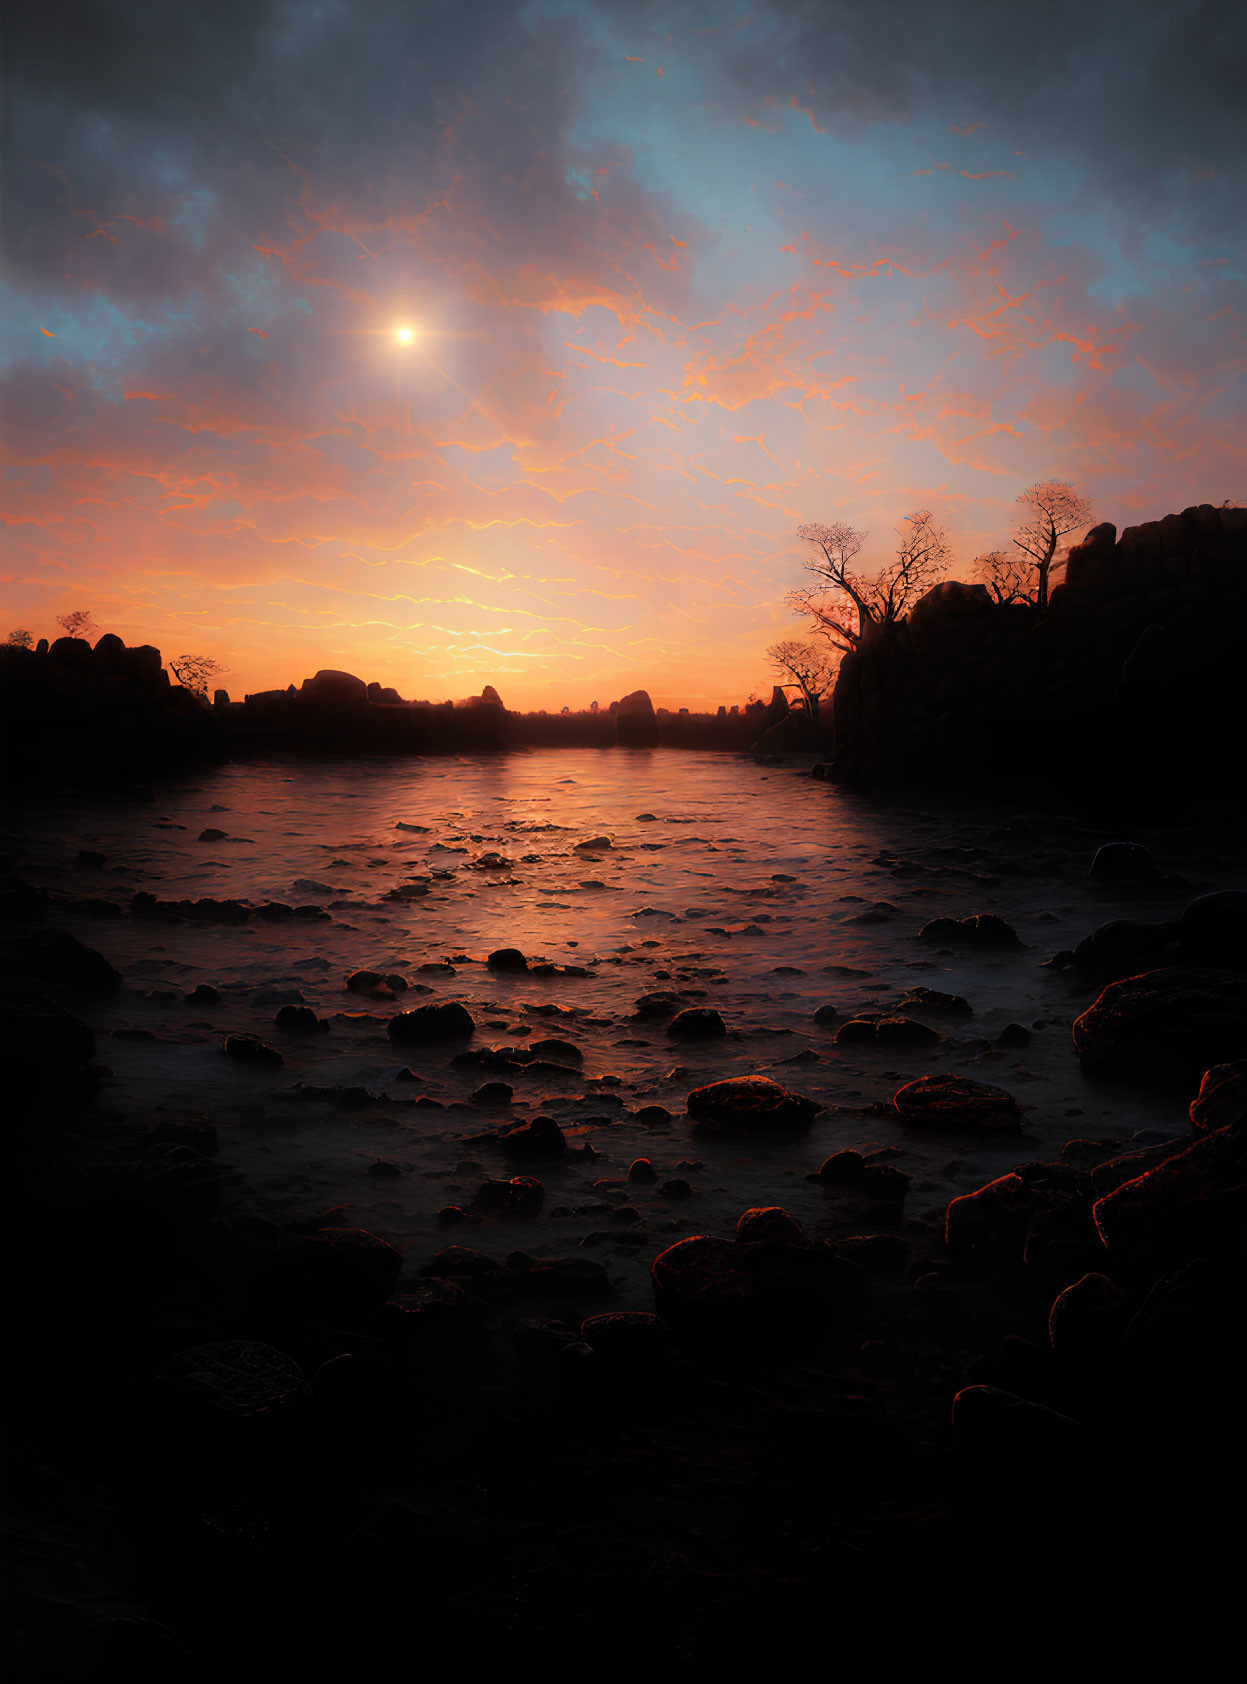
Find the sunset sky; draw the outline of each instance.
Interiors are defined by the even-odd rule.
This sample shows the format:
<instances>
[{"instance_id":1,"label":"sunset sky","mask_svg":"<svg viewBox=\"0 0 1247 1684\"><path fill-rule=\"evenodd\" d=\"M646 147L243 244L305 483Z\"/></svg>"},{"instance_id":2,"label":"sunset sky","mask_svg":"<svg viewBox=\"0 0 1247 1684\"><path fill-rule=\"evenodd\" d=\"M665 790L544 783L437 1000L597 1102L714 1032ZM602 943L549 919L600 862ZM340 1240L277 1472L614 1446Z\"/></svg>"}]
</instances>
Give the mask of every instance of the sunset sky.
<instances>
[{"instance_id":1,"label":"sunset sky","mask_svg":"<svg viewBox=\"0 0 1247 1684\"><path fill-rule=\"evenodd\" d=\"M496 686L511 707L586 706L643 685L666 706L732 703L769 684L764 646L799 629L782 600L802 578L799 522L844 519L870 531L864 559L882 560L905 513L927 505L948 524L959 563L1009 540L1015 496L1036 478L1070 478L1119 527L1191 504L1245 496L1243 267L1245 8L1190 0L842 3L334 0L43 0L13 11L6 33L0 415L4 430L2 625L53 635L56 614L83 606L128 641L215 655L235 696L335 666L434 700Z\"/></svg>"}]
</instances>

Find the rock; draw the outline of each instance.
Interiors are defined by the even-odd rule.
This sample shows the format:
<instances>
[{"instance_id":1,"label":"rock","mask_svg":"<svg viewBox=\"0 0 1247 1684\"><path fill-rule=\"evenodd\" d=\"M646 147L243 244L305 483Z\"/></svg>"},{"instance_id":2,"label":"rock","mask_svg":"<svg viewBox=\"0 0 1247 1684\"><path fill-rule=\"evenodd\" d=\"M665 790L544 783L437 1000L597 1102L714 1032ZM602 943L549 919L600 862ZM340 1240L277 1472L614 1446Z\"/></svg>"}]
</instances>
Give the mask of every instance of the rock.
<instances>
[{"instance_id":1,"label":"rock","mask_svg":"<svg viewBox=\"0 0 1247 1684\"><path fill-rule=\"evenodd\" d=\"M922 1077L902 1087L894 1097L894 1107L905 1124L931 1129L999 1132L1018 1130L1021 1125L1021 1115L1016 1099L1004 1089L958 1076L941 1074Z\"/></svg>"},{"instance_id":2,"label":"rock","mask_svg":"<svg viewBox=\"0 0 1247 1684\"><path fill-rule=\"evenodd\" d=\"M574 846L575 851L591 852L609 850L613 845L611 839L604 835L598 835L578 842Z\"/></svg>"},{"instance_id":3,"label":"rock","mask_svg":"<svg viewBox=\"0 0 1247 1684\"><path fill-rule=\"evenodd\" d=\"M834 1240L833 1247L839 1255L863 1270L890 1273L904 1269L910 1258L910 1249L904 1240L893 1234L867 1234L843 1237Z\"/></svg>"},{"instance_id":4,"label":"rock","mask_svg":"<svg viewBox=\"0 0 1247 1684\"><path fill-rule=\"evenodd\" d=\"M122 985L122 974L97 951L89 948L68 932L54 929L37 930L21 938L16 945L19 961L23 968L43 982L83 994L106 994L116 992Z\"/></svg>"},{"instance_id":5,"label":"rock","mask_svg":"<svg viewBox=\"0 0 1247 1684\"><path fill-rule=\"evenodd\" d=\"M1135 1179L1180 1153L1195 1141L1190 1137L1160 1142L1106 1159L1092 1168L1091 1175L1094 1196L1103 1197L1128 1181Z\"/></svg>"},{"instance_id":6,"label":"rock","mask_svg":"<svg viewBox=\"0 0 1247 1684\"><path fill-rule=\"evenodd\" d=\"M993 948L1021 947L1022 943L1016 932L1005 920L994 914L981 914L960 918L942 917L929 921L919 932L920 939L934 943Z\"/></svg>"},{"instance_id":7,"label":"rock","mask_svg":"<svg viewBox=\"0 0 1247 1684\"><path fill-rule=\"evenodd\" d=\"M1247 1115L1247 1059L1213 1066L1204 1072L1196 1098L1189 1107L1190 1120L1195 1128L1202 1130L1215 1130L1241 1122Z\"/></svg>"},{"instance_id":8,"label":"rock","mask_svg":"<svg viewBox=\"0 0 1247 1684\"><path fill-rule=\"evenodd\" d=\"M1085 1452L1087 1436L1086 1427L1067 1416L996 1387L975 1384L961 1389L953 1399L952 1422L957 1437L968 1449L1017 1469Z\"/></svg>"},{"instance_id":9,"label":"rock","mask_svg":"<svg viewBox=\"0 0 1247 1684\"><path fill-rule=\"evenodd\" d=\"M649 1105L638 1108L632 1115L636 1121L647 1127L668 1127L675 1121L672 1113L664 1107L656 1105Z\"/></svg>"},{"instance_id":10,"label":"rock","mask_svg":"<svg viewBox=\"0 0 1247 1684\"><path fill-rule=\"evenodd\" d=\"M658 1175L649 1159L642 1157L633 1160L629 1167L626 1178L627 1182L631 1184L652 1184L658 1182Z\"/></svg>"},{"instance_id":11,"label":"rock","mask_svg":"<svg viewBox=\"0 0 1247 1684\"><path fill-rule=\"evenodd\" d=\"M1156 879L1159 875L1155 862L1149 850L1143 845L1130 842L1115 842L1102 845L1093 858L1089 874L1093 879L1110 882L1148 882Z\"/></svg>"},{"instance_id":12,"label":"rock","mask_svg":"<svg viewBox=\"0 0 1247 1684\"><path fill-rule=\"evenodd\" d=\"M988 1255L999 1261L1012 1262L1020 1261L1035 1201L1024 1180L1011 1172L968 1194L953 1199L947 1207L945 1217L945 1242L950 1252L961 1257L975 1254Z\"/></svg>"},{"instance_id":13,"label":"rock","mask_svg":"<svg viewBox=\"0 0 1247 1684\"><path fill-rule=\"evenodd\" d=\"M776 1236L739 1244L702 1235L681 1240L655 1257L651 1272L657 1312L664 1322L683 1334L733 1340L741 1336L767 1337L797 1333L819 1334L828 1320L849 1315L857 1304L860 1275L856 1267L822 1244L794 1243L780 1233L776 1223Z\"/></svg>"},{"instance_id":14,"label":"rock","mask_svg":"<svg viewBox=\"0 0 1247 1684\"><path fill-rule=\"evenodd\" d=\"M566 1137L555 1119L547 1116L538 1116L527 1122L517 1124L500 1131L497 1140L505 1151L516 1156L531 1158L544 1158L561 1156L567 1149Z\"/></svg>"},{"instance_id":15,"label":"rock","mask_svg":"<svg viewBox=\"0 0 1247 1684\"><path fill-rule=\"evenodd\" d=\"M469 1038L475 1031L475 1021L464 1005L456 1001L446 1001L421 1006L392 1018L387 1027L388 1038L396 1046L457 1041Z\"/></svg>"},{"instance_id":16,"label":"rock","mask_svg":"<svg viewBox=\"0 0 1247 1684\"><path fill-rule=\"evenodd\" d=\"M277 1258L278 1279L283 1290L312 1315L355 1317L384 1303L394 1291L402 1270L402 1256L393 1246L366 1230L353 1228L324 1228L290 1238Z\"/></svg>"},{"instance_id":17,"label":"rock","mask_svg":"<svg viewBox=\"0 0 1247 1684\"><path fill-rule=\"evenodd\" d=\"M216 842L227 838L227 832L215 827L206 827L199 835L197 840L201 842Z\"/></svg>"},{"instance_id":18,"label":"rock","mask_svg":"<svg viewBox=\"0 0 1247 1684\"><path fill-rule=\"evenodd\" d=\"M1223 890L1197 897L1189 903L1177 921L1177 937L1183 959L1198 965L1223 966L1229 969L1247 969L1247 891Z\"/></svg>"},{"instance_id":19,"label":"rock","mask_svg":"<svg viewBox=\"0 0 1247 1684\"><path fill-rule=\"evenodd\" d=\"M325 668L304 681L298 692L299 701L326 711L361 711L367 704L367 686L364 681L350 674Z\"/></svg>"},{"instance_id":20,"label":"rock","mask_svg":"<svg viewBox=\"0 0 1247 1684\"><path fill-rule=\"evenodd\" d=\"M639 1372L665 1367L671 1360L671 1331L656 1314L642 1311L613 1311L590 1317L581 1324L580 1336L605 1362Z\"/></svg>"},{"instance_id":21,"label":"rock","mask_svg":"<svg viewBox=\"0 0 1247 1684\"><path fill-rule=\"evenodd\" d=\"M688 1039L706 1039L726 1036L726 1026L719 1012L708 1008L688 1008L678 1012L667 1027L667 1034L672 1037Z\"/></svg>"},{"instance_id":22,"label":"rock","mask_svg":"<svg viewBox=\"0 0 1247 1684\"><path fill-rule=\"evenodd\" d=\"M10 1077L15 1065L22 1064L36 1077L43 1068L55 1073L79 1068L95 1056L96 1044L93 1032L85 1023L58 1005L37 995L24 993L5 996L0 1006L0 1057Z\"/></svg>"},{"instance_id":23,"label":"rock","mask_svg":"<svg viewBox=\"0 0 1247 1684\"><path fill-rule=\"evenodd\" d=\"M472 1201L475 1208L504 1216L531 1217L538 1215L544 1200L545 1189L540 1181L533 1177L521 1176L506 1180L493 1180L485 1182L477 1189Z\"/></svg>"},{"instance_id":24,"label":"rock","mask_svg":"<svg viewBox=\"0 0 1247 1684\"><path fill-rule=\"evenodd\" d=\"M908 1017L896 1016L880 1018L875 1025L877 1042L882 1046L897 1045L918 1045L936 1043L942 1039L939 1033L926 1025Z\"/></svg>"},{"instance_id":25,"label":"rock","mask_svg":"<svg viewBox=\"0 0 1247 1684\"><path fill-rule=\"evenodd\" d=\"M271 1345L257 1341L229 1340L206 1343L180 1352L168 1359L159 1372L159 1380L177 1391L185 1401L238 1419L271 1414L308 1401L312 1390L297 1363Z\"/></svg>"},{"instance_id":26,"label":"rock","mask_svg":"<svg viewBox=\"0 0 1247 1684\"><path fill-rule=\"evenodd\" d=\"M1157 1280L1127 1326L1121 1346L1122 1365L1128 1375L1151 1392L1170 1398L1205 1399L1241 1369L1244 1346L1241 1285L1207 1260L1197 1257Z\"/></svg>"},{"instance_id":27,"label":"rock","mask_svg":"<svg viewBox=\"0 0 1247 1684\"><path fill-rule=\"evenodd\" d=\"M46 890L17 877L7 877L0 887L0 919L7 923L21 923L36 922L46 916L50 899Z\"/></svg>"},{"instance_id":28,"label":"rock","mask_svg":"<svg viewBox=\"0 0 1247 1684\"><path fill-rule=\"evenodd\" d=\"M807 1246L811 1243L800 1223L780 1206L748 1208L738 1219L735 1236L737 1242L747 1244L777 1244Z\"/></svg>"},{"instance_id":29,"label":"rock","mask_svg":"<svg viewBox=\"0 0 1247 1684\"><path fill-rule=\"evenodd\" d=\"M663 1182L659 1189L660 1193L663 1197L679 1201L690 1197L694 1194L691 1186L685 1179L676 1177Z\"/></svg>"},{"instance_id":30,"label":"rock","mask_svg":"<svg viewBox=\"0 0 1247 1684\"><path fill-rule=\"evenodd\" d=\"M369 1166L367 1173L373 1178L391 1180L401 1178L403 1171L401 1166L390 1160L378 1158Z\"/></svg>"},{"instance_id":31,"label":"rock","mask_svg":"<svg viewBox=\"0 0 1247 1684\"><path fill-rule=\"evenodd\" d=\"M973 1015L973 1009L967 1000L958 995L935 990L922 986L917 986L906 991L899 1002L902 1007L947 1013L951 1015L964 1016Z\"/></svg>"},{"instance_id":32,"label":"rock","mask_svg":"<svg viewBox=\"0 0 1247 1684\"><path fill-rule=\"evenodd\" d=\"M683 995L670 991L654 991L641 996L635 1003L635 1017L642 1019L655 1019L670 1018L681 1009L684 999Z\"/></svg>"},{"instance_id":33,"label":"rock","mask_svg":"<svg viewBox=\"0 0 1247 1684\"><path fill-rule=\"evenodd\" d=\"M853 1018L843 1023L836 1033L834 1038L837 1045L875 1044L877 1039L877 1020Z\"/></svg>"},{"instance_id":34,"label":"rock","mask_svg":"<svg viewBox=\"0 0 1247 1684\"><path fill-rule=\"evenodd\" d=\"M823 1107L807 1097L790 1092L770 1078L761 1076L732 1077L693 1090L687 1095L686 1106L694 1128L708 1132L730 1132L741 1130L769 1131L807 1128Z\"/></svg>"},{"instance_id":35,"label":"rock","mask_svg":"<svg viewBox=\"0 0 1247 1684\"><path fill-rule=\"evenodd\" d=\"M886 1164L867 1164L861 1179L861 1188L871 1198L881 1204L901 1204L907 1196L911 1182L911 1177L893 1166Z\"/></svg>"},{"instance_id":36,"label":"rock","mask_svg":"<svg viewBox=\"0 0 1247 1684\"><path fill-rule=\"evenodd\" d=\"M656 747L659 740L658 724L650 696L644 689L627 694L621 699L615 712L616 742L622 747Z\"/></svg>"},{"instance_id":37,"label":"rock","mask_svg":"<svg viewBox=\"0 0 1247 1684\"><path fill-rule=\"evenodd\" d=\"M526 973L528 969L528 962L524 954L516 948L503 948L492 951L487 958L487 967L495 972L514 973Z\"/></svg>"},{"instance_id":38,"label":"rock","mask_svg":"<svg viewBox=\"0 0 1247 1684\"><path fill-rule=\"evenodd\" d=\"M284 1067L285 1061L281 1053L258 1036L250 1033L231 1033L224 1038L223 1049L227 1056L238 1061L258 1066Z\"/></svg>"},{"instance_id":39,"label":"rock","mask_svg":"<svg viewBox=\"0 0 1247 1684\"><path fill-rule=\"evenodd\" d=\"M839 1184L860 1182L864 1176L866 1168L865 1158L856 1151L845 1149L836 1152L826 1158L815 1175L809 1178Z\"/></svg>"},{"instance_id":40,"label":"rock","mask_svg":"<svg viewBox=\"0 0 1247 1684\"><path fill-rule=\"evenodd\" d=\"M589 1259L575 1258L537 1258L523 1251L514 1251L507 1257L506 1266L510 1288L520 1296L562 1300L607 1296L612 1290L609 1277L603 1266Z\"/></svg>"},{"instance_id":41,"label":"rock","mask_svg":"<svg viewBox=\"0 0 1247 1684\"><path fill-rule=\"evenodd\" d=\"M1021 1048L1030 1044L1031 1034L1029 1030L1017 1023L1010 1023L1003 1027L996 1038L996 1045L1005 1048Z\"/></svg>"},{"instance_id":42,"label":"rock","mask_svg":"<svg viewBox=\"0 0 1247 1684\"><path fill-rule=\"evenodd\" d=\"M1106 1074L1153 1073L1194 1076L1214 1065L1247 1057L1247 977L1217 970L1167 966L1107 985L1092 1006L1073 1022L1073 1044L1085 1067Z\"/></svg>"},{"instance_id":43,"label":"rock","mask_svg":"<svg viewBox=\"0 0 1247 1684\"><path fill-rule=\"evenodd\" d=\"M1049 1314L1049 1338L1053 1351L1061 1358L1098 1366L1107 1363L1126 1326L1128 1298L1107 1276L1098 1272L1088 1272L1057 1295Z\"/></svg>"},{"instance_id":44,"label":"rock","mask_svg":"<svg viewBox=\"0 0 1247 1684\"><path fill-rule=\"evenodd\" d=\"M471 1096L474 1104L490 1107L498 1107L508 1105L512 1102L514 1090L508 1083L497 1081L490 1081L481 1085Z\"/></svg>"},{"instance_id":45,"label":"rock","mask_svg":"<svg viewBox=\"0 0 1247 1684\"><path fill-rule=\"evenodd\" d=\"M199 984L184 997L187 1004L210 1007L220 1005L223 998L219 991L210 985Z\"/></svg>"},{"instance_id":46,"label":"rock","mask_svg":"<svg viewBox=\"0 0 1247 1684\"><path fill-rule=\"evenodd\" d=\"M359 994L370 994L383 986L384 978L382 974L368 969L361 969L352 973L346 978L345 986L348 991Z\"/></svg>"},{"instance_id":47,"label":"rock","mask_svg":"<svg viewBox=\"0 0 1247 1684\"><path fill-rule=\"evenodd\" d=\"M815 1022L825 1027L829 1027L838 1022L843 1014L833 1005L828 1003L817 1008L813 1015Z\"/></svg>"},{"instance_id":48,"label":"rock","mask_svg":"<svg viewBox=\"0 0 1247 1684\"><path fill-rule=\"evenodd\" d=\"M329 1025L318 1018L313 1008L302 1005L283 1005L277 1013L275 1019L275 1028L282 1032L302 1035L317 1034L328 1031Z\"/></svg>"},{"instance_id":49,"label":"rock","mask_svg":"<svg viewBox=\"0 0 1247 1684\"><path fill-rule=\"evenodd\" d=\"M545 1061L567 1066L580 1066L583 1061L583 1054L578 1047L562 1038L544 1038L528 1044L527 1050L534 1061Z\"/></svg>"},{"instance_id":50,"label":"rock","mask_svg":"<svg viewBox=\"0 0 1247 1684\"><path fill-rule=\"evenodd\" d=\"M1195 1143L1097 1200L1092 1213L1101 1237L1111 1256L1128 1266L1140 1268L1174 1266L1197 1256L1222 1257L1233 1263L1240 1256L1247 1211L1247 1133L1234 1126L1201 1135Z\"/></svg>"}]
</instances>

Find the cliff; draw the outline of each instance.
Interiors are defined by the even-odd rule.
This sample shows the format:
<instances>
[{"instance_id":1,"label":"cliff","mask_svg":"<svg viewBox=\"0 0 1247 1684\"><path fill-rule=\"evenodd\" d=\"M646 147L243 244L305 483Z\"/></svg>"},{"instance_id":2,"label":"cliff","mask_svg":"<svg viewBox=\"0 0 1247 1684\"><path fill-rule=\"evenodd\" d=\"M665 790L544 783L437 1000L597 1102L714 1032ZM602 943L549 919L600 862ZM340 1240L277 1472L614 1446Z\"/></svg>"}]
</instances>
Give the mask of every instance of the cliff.
<instances>
[{"instance_id":1,"label":"cliff","mask_svg":"<svg viewBox=\"0 0 1247 1684\"><path fill-rule=\"evenodd\" d=\"M1044 614L1029 604L996 605L983 586L946 581L925 594L907 618L844 658L832 700L836 755L825 774L845 781L933 783L990 791L1039 783L1059 791L1125 793L1150 789L1184 795L1233 782L1226 774L1239 755L1247 714L1241 671L1247 604L1247 510L1203 505L1117 534L1112 524L1097 525L1070 552L1063 579Z\"/></svg>"}]
</instances>

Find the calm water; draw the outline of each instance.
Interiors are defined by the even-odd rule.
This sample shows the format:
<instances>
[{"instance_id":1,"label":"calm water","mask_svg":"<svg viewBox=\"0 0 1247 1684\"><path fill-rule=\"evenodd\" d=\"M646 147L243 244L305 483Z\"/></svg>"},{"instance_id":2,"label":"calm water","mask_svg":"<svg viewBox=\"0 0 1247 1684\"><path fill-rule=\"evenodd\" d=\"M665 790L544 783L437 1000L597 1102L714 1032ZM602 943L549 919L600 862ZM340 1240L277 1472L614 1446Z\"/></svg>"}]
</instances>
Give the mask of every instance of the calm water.
<instances>
[{"instance_id":1,"label":"calm water","mask_svg":"<svg viewBox=\"0 0 1247 1684\"><path fill-rule=\"evenodd\" d=\"M729 755L571 751L472 760L236 765L158 792L155 806L69 802L10 817L32 854L20 869L59 895L127 901L140 888L167 899L208 895L324 905L332 922L194 928L58 913L56 918L124 970L127 985L116 1001L87 1010L113 1074L105 1102L136 1117L207 1116L219 1128L222 1160L245 1173L238 1200L270 1217L302 1219L333 1206L404 1248L413 1271L445 1243L563 1255L582 1244L613 1271L626 1301L645 1304L647 1261L677 1233L728 1231L747 1205L782 1202L819 1235L862 1230L863 1214L804 1177L841 1145L897 1147L896 1164L915 1175L907 1221L935 1225L949 1197L1074 1136L1182 1127L1182 1096L1154 1097L1086 1082L1070 1050L1069 1023L1095 992L1040 963L1111 916L1166 916L1202 889L1247 886L1242 853L1219 853L1178 833L1133 833L1194 886L1137 900L1090 883L1086 867L1105 834L1066 820L877 805L814 782L797 766L763 766ZM512 1078L517 1098L506 1114L460 1108L488 1073L452 1069L448 1053L420 1053L415 1084L393 1083L400 1064L384 1032L393 1009L347 994L343 978L358 967L401 972L430 992L403 999L461 998L478 1020L477 1045L509 1046L556 1033L584 1050L583 1071L566 1079ZM889 1120L852 1114L915 1076L946 1068L1007 1086L1026 1107L1030 1140L988 1146L919 1140ZM487 1219L450 1231L435 1226L438 1207L467 1201L482 1179L516 1172L495 1148L463 1145L463 1136L544 1110L601 1155L537 1170L548 1189L539 1219ZM702 1141L682 1121L684 1095L702 1081L765 1072L828 1106L808 1137L768 1144ZM975 1017L929 1022L949 1035L934 1051L839 1049L811 1015L828 1002L847 1014L889 1007L915 983L966 995ZM333 1027L313 1043L282 1039L286 1071L243 1070L219 1051L226 1030L271 1031L276 1007L258 994L296 989ZM997 911L1017 927L1024 949L984 958L935 952L915 938L929 917ZM638 995L666 987L722 1012L730 1038L690 1046L631 1016ZM639 1221L612 1215L628 1163L639 1154L692 1183L696 1197L676 1207L651 1188L628 1189ZM484 955L499 946L590 969L588 978L501 977L485 970ZM292 1093L297 1083L362 1085L401 1104L345 1113ZM1006 1022L1039 1026L1026 1050L1002 1052L989 1044ZM179 997L201 981L223 992L221 1008L188 1008ZM676 1115L672 1127L644 1127L629 1114L658 1103ZM366 1173L379 1156L405 1172L385 1182ZM75 865L82 847L106 854L104 869ZM392 901L389 892L421 883L428 892ZM227 831L224 842L197 841L207 825ZM413 1107L415 1093L441 1101L446 1110ZM418 970L452 958L454 974Z\"/></svg>"}]
</instances>

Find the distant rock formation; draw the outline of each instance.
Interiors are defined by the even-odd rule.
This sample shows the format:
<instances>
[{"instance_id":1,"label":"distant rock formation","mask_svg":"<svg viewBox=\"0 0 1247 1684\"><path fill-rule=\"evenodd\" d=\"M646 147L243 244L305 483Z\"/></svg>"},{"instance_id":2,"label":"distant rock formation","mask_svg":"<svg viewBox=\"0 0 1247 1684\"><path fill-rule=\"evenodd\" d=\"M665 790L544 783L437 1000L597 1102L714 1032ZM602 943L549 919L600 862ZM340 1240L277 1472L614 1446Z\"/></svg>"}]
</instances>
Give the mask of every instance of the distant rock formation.
<instances>
[{"instance_id":1,"label":"distant rock formation","mask_svg":"<svg viewBox=\"0 0 1247 1684\"><path fill-rule=\"evenodd\" d=\"M639 690L622 697L615 712L616 742L622 747L655 747L659 741L659 727L651 699L647 691Z\"/></svg>"}]
</instances>

